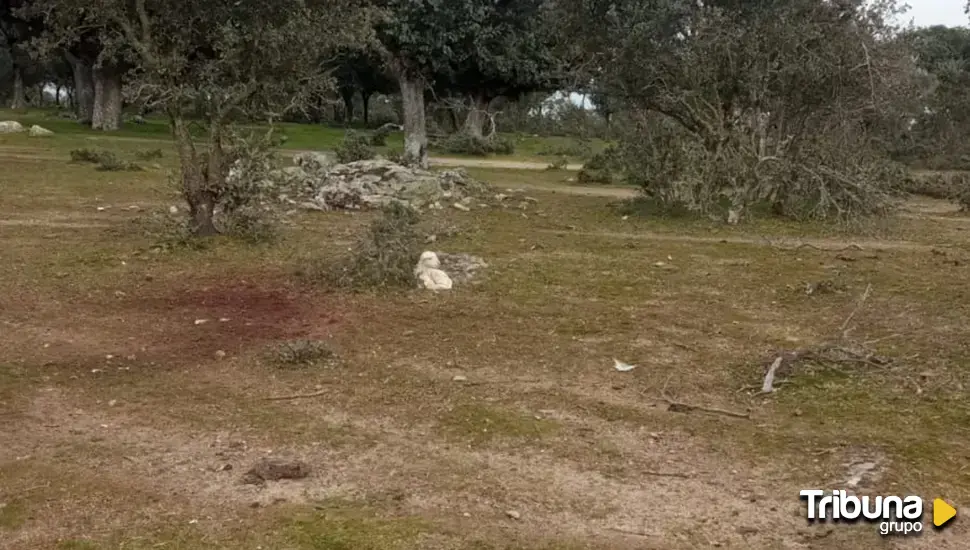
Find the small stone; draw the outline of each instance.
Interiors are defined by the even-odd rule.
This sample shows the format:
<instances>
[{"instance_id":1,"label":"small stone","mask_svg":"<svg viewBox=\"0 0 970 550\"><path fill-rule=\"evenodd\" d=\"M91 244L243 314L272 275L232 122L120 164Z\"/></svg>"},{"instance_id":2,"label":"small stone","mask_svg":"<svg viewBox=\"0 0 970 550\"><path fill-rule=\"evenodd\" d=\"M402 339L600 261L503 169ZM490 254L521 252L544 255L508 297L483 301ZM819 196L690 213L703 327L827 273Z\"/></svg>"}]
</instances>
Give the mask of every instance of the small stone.
<instances>
[{"instance_id":1,"label":"small stone","mask_svg":"<svg viewBox=\"0 0 970 550\"><path fill-rule=\"evenodd\" d=\"M98 212L102 212L106 210L106 207L102 207L101 206L97 207L97 209Z\"/></svg>"},{"instance_id":2,"label":"small stone","mask_svg":"<svg viewBox=\"0 0 970 550\"><path fill-rule=\"evenodd\" d=\"M462 375L456 375L451 379L454 381L459 382L463 382L468 380L466 376Z\"/></svg>"},{"instance_id":3,"label":"small stone","mask_svg":"<svg viewBox=\"0 0 970 550\"><path fill-rule=\"evenodd\" d=\"M469 212L470 210L471 209L467 206L463 204L459 203L454 203L453 206L454 208L465 212Z\"/></svg>"},{"instance_id":4,"label":"small stone","mask_svg":"<svg viewBox=\"0 0 970 550\"><path fill-rule=\"evenodd\" d=\"M195 325L200 325L204 324L208 322L208 319L196 319L194 322Z\"/></svg>"},{"instance_id":5,"label":"small stone","mask_svg":"<svg viewBox=\"0 0 970 550\"><path fill-rule=\"evenodd\" d=\"M117 404L117 400L115 399L113 399L108 402L109 407L113 407Z\"/></svg>"},{"instance_id":6,"label":"small stone","mask_svg":"<svg viewBox=\"0 0 970 550\"><path fill-rule=\"evenodd\" d=\"M225 358L227 354L226 353L225 351L221 350L217 350L215 353L216 358L221 359Z\"/></svg>"},{"instance_id":7,"label":"small stone","mask_svg":"<svg viewBox=\"0 0 970 550\"><path fill-rule=\"evenodd\" d=\"M515 510L510 510L506 512L506 514L509 518L515 520L520 520L521 518L521 513Z\"/></svg>"},{"instance_id":8,"label":"small stone","mask_svg":"<svg viewBox=\"0 0 970 550\"><path fill-rule=\"evenodd\" d=\"M169 213L172 214L178 214L179 212L179 208L176 206L173 205L169 207Z\"/></svg>"}]
</instances>

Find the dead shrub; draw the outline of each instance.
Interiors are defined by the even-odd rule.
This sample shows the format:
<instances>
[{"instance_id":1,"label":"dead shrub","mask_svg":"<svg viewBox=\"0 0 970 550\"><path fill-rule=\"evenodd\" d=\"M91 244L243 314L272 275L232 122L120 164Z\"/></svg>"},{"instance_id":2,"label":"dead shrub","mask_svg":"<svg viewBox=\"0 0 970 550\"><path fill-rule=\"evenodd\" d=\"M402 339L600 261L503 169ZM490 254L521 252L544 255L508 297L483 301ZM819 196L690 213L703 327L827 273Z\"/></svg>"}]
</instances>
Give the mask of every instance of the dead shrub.
<instances>
[{"instance_id":1,"label":"dead shrub","mask_svg":"<svg viewBox=\"0 0 970 550\"><path fill-rule=\"evenodd\" d=\"M423 239L416 226L419 220L417 212L406 206L394 203L383 210L383 214L372 223L348 256L331 263L319 258L313 260L304 274L336 287L355 289L373 289L404 288L414 286L413 270L421 250Z\"/></svg>"},{"instance_id":2,"label":"dead shrub","mask_svg":"<svg viewBox=\"0 0 970 550\"><path fill-rule=\"evenodd\" d=\"M300 339L278 343L267 352L267 359L280 368L298 368L335 362L338 356L325 341Z\"/></svg>"}]
</instances>

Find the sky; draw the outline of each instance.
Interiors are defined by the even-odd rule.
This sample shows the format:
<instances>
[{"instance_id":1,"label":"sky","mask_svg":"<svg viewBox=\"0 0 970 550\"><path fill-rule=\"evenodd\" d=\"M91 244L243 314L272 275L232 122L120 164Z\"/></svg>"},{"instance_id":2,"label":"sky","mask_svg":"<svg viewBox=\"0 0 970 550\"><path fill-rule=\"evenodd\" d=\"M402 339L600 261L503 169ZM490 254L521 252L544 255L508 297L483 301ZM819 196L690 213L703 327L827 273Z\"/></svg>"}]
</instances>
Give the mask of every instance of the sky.
<instances>
[{"instance_id":1,"label":"sky","mask_svg":"<svg viewBox=\"0 0 970 550\"><path fill-rule=\"evenodd\" d=\"M913 20L916 26L944 25L949 26L967 26L970 20L964 12L965 0L907 0L904 2L910 5L910 10L902 16L903 23Z\"/></svg>"}]
</instances>

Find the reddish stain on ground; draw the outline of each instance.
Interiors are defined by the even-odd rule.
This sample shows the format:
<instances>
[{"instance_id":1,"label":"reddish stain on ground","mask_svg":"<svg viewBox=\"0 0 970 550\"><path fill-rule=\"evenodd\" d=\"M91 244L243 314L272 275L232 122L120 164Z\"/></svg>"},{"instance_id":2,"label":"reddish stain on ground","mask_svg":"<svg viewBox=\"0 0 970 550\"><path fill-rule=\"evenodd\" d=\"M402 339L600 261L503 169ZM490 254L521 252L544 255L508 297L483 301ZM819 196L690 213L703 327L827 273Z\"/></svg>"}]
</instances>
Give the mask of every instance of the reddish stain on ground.
<instances>
[{"instance_id":1,"label":"reddish stain on ground","mask_svg":"<svg viewBox=\"0 0 970 550\"><path fill-rule=\"evenodd\" d=\"M234 354L250 349L267 346L270 342L301 338L319 338L331 332L342 316L326 303L327 298L302 292L290 287L277 285L270 287L271 282L219 281L208 284L200 283L188 288L167 288L150 294L130 297L126 309L145 324L152 321L147 333L142 333L141 340L150 342L149 355L177 361L210 358L219 350Z\"/></svg>"}]
</instances>

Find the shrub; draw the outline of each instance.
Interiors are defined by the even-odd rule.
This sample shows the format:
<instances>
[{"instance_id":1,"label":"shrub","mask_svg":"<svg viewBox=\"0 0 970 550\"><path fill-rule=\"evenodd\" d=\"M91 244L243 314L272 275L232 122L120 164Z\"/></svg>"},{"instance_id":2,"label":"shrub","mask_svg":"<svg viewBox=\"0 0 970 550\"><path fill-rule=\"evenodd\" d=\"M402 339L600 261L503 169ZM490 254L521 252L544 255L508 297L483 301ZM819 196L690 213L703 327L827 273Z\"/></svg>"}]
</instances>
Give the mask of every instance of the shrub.
<instances>
[{"instance_id":1,"label":"shrub","mask_svg":"<svg viewBox=\"0 0 970 550\"><path fill-rule=\"evenodd\" d=\"M371 140L366 136L361 135L355 132L348 131L345 136L343 141L335 150L338 163L344 164L357 161L373 159L376 155L376 151L371 146Z\"/></svg>"},{"instance_id":2,"label":"shrub","mask_svg":"<svg viewBox=\"0 0 970 550\"><path fill-rule=\"evenodd\" d=\"M311 366L316 364L334 362L337 358L336 354L324 341L300 339L280 343L272 347L267 355L269 360L282 368L289 368Z\"/></svg>"},{"instance_id":3,"label":"shrub","mask_svg":"<svg viewBox=\"0 0 970 550\"><path fill-rule=\"evenodd\" d=\"M278 221L272 208L247 205L227 213L223 216L222 227L224 233L250 244L270 243L275 241L278 237Z\"/></svg>"},{"instance_id":4,"label":"shrub","mask_svg":"<svg viewBox=\"0 0 970 550\"><path fill-rule=\"evenodd\" d=\"M135 159L143 161L148 161L160 159L163 157L163 153L161 149L149 149L145 150L140 150L135 153Z\"/></svg>"},{"instance_id":5,"label":"shrub","mask_svg":"<svg viewBox=\"0 0 970 550\"><path fill-rule=\"evenodd\" d=\"M481 138L462 132L457 132L435 143L436 148L446 153L479 156L486 156L492 154L502 154L506 155L513 154L515 149L514 143L511 139L497 135L487 138Z\"/></svg>"},{"instance_id":6,"label":"shrub","mask_svg":"<svg viewBox=\"0 0 970 550\"><path fill-rule=\"evenodd\" d=\"M74 162L78 162L99 163L102 155L108 152L101 150L90 149L84 148L76 149L70 151L71 160Z\"/></svg>"},{"instance_id":7,"label":"shrub","mask_svg":"<svg viewBox=\"0 0 970 550\"><path fill-rule=\"evenodd\" d=\"M398 129L397 125L391 124L384 124L371 133L369 139L369 145L376 147L382 147L386 146L387 139L393 130Z\"/></svg>"},{"instance_id":8,"label":"shrub","mask_svg":"<svg viewBox=\"0 0 970 550\"><path fill-rule=\"evenodd\" d=\"M616 173L622 171L622 160L620 152L615 146L610 146L591 156L577 175L577 179L580 183L593 184L611 184L615 182L617 178Z\"/></svg>"},{"instance_id":9,"label":"shrub","mask_svg":"<svg viewBox=\"0 0 970 550\"><path fill-rule=\"evenodd\" d=\"M121 159L112 153L106 151L101 157L98 165L96 169L100 171L143 171L142 167L135 163Z\"/></svg>"},{"instance_id":10,"label":"shrub","mask_svg":"<svg viewBox=\"0 0 970 550\"><path fill-rule=\"evenodd\" d=\"M584 140L577 143L553 144L544 145L537 153L540 156L573 157L571 158L586 158L590 156L592 152L591 147L587 141Z\"/></svg>"},{"instance_id":11,"label":"shrub","mask_svg":"<svg viewBox=\"0 0 970 550\"><path fill-rule=\"evenodd\" d=\"M394 149L388 151L385 156L388 160L397 164L405 164L405 155L403 149Z\"/></svg>"},{"instance_id":12,"label":"shrub","mask_svg":"<svg viewBox=\"0 0 970 550\"><path fill-rule=\"evenodd\" d=\"M965 197L970 186L970 174L963 172L924 172L910 174L905 178L903 192L945 200L952 200L963 203L961 197Z\"/></svg>"},{"instance_id":13,"label":"shrub","mask_svg":"<svg viewBox=\"0 0 970 550\"><path fill-rule=\"evenodd\" d=\"M328 266L319 262L311 267L309 275L339 287L359 289L376 289L415 286L413 270L421 250L423 240L416 227L419 220L417 212L404 205L393 203L384 209L383 214L370 225L366 233L358 242L348 257Z\"/></svg>"},{"instance_id":14,"label":"shrub","mask_svg":"<svg viewBox=\"0 0 970 550\"><path fill-rule=\"evenodd\" d=\"M549 170L565 170L568 166L568 158L564 156L560 156L553 162L548 165L546 169Z\"/></svg>"},{"instance_id":15,"label":"shrub","mask_svg":"<svg viewBox=\"0 0 970 550\"><path fill-rule=\"evenodd\" d=\"M97 170L104 171L140 171L143 169L138 165L128 161L124 161L112 152L104 150L82 148L71 150L70 155L73 162L83 162L97 164Z\"/></svg>"}]
</instances>

